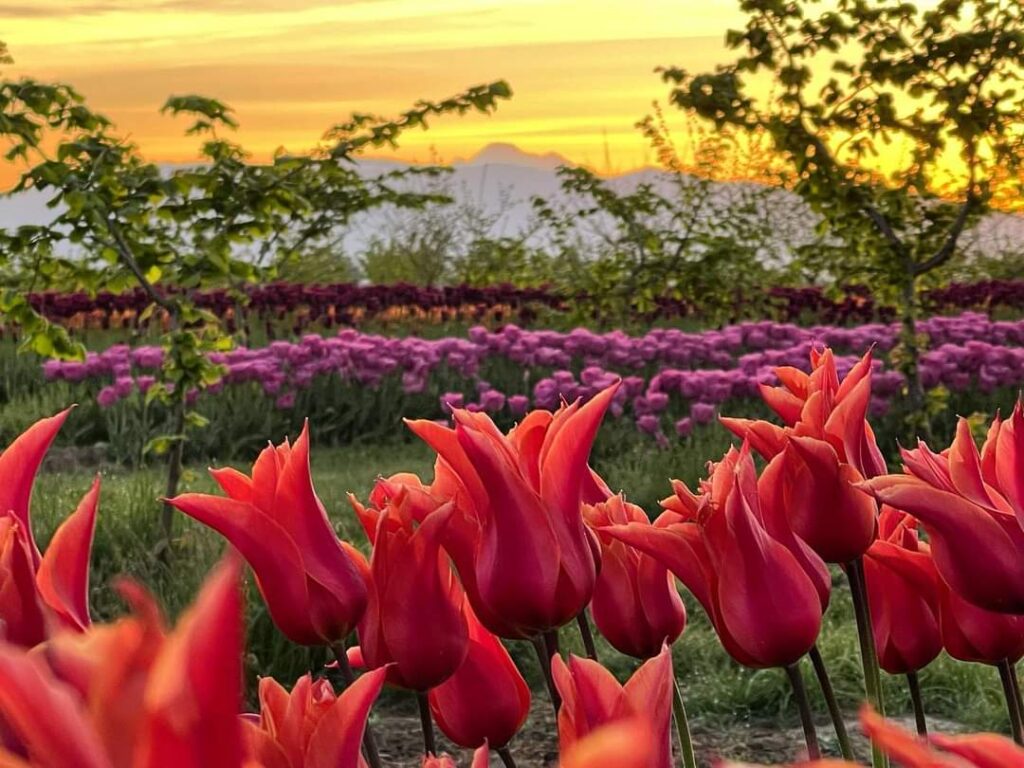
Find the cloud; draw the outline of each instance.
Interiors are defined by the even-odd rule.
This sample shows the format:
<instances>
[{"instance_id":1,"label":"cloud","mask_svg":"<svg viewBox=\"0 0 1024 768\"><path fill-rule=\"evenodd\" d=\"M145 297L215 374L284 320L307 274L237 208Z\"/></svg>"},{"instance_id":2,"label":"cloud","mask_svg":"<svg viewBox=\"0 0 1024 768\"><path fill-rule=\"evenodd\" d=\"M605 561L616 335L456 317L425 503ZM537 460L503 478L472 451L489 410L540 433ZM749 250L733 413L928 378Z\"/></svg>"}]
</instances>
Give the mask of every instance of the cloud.
<instances>
[{"instance_id":1,"label":"cloud","mask_svg":"<svg viewBox=\"0 0 1024 768\"><path fill-rule=\"evenodd\" d=\"M44 1L35 3L0 3L0 17L10 20L64 18L79 16L92 16L113 13L152 12L186 12L244 13L277 12L295 10L297 5L306 9L343 5L358 5L379 2L383 0L301 0L289 2L289 0L219 0L214 4L207 0L108 0L104 2L48 2Z\"/></svg>"}]
</instances>

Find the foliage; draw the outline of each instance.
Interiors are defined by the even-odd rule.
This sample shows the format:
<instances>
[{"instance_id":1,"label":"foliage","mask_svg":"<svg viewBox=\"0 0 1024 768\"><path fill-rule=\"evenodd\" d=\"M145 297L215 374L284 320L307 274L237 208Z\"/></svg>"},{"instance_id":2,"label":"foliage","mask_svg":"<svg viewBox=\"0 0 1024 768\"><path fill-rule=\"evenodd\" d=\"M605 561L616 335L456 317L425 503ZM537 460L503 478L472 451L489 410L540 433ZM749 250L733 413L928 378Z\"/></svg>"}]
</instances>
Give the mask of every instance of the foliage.
<instances>
[{"instance_id":1,"label":"foliage","mask_svg":"<svg viewBox=\"0 0 1024 768\"><path fill-rule=\"evenodd\" d=\"M170 454L169 495L176 489L186 428L201 425L201 418L186 411L189 394L216 384L222 374L207 353L226 349L232 341L216 316L198 307L191 296L198 287L225 286L237 291L239 305L245 300L240 287L273 272L273 267L301 257L305 250L325 247L353 214L381 205L421 206L432 198L403 190L401 182L418 171L398 171L366 179L353 164L362 149L395 143L404 129L426 126L427 117L473 110L489 112L511 92L503 81L477 87L438 103L422 101L394 120L361 114L330 129L327 144L308 154L277 153L270 163L253 163L242 147L221 135L237 125L227 104L197 95L170 96L161 112L190 120L185 132L201 140L198 163L167 170L144 160L137 146L115 134L109 120L90 109L71 86L26 80L0 82L0 133L11 143L6 158L30 164L11 194L32 188L46 194L56 217L47 226L25 226L0 234L0 261L12 289L70 283L91 290L121 290L136 284L149 296L147 311L164 317L164 364L158 383L147 391L147 400L159 400L176 413L169 432L151 445ZM61 355L73 351L59 330L32 316L27 303L9 298L3 305L21 325L30 348Z\"/></svg>"},{"instance_id":2,"label":"foliage","mask_svg":"<svg viewBox=\"0 0 1024 768\"><path fill-rule=\"evenodd\" d=\"M791 167L791 188L810 204L832 236L853 247L819 252L838 279L868 283L903 304L907 368L912 406L921 408L921 391L914 368L918 355L913 332L918 278L954 259L964 230L991 206L1011 207L1019 203L1019 170L1024 162L1024 93L1017 87L1024 58L1024 6L1011 0L941 0L933 8L895 0L839 0L834 9L823 9L817 1L741 0L740 7L747 16L746 29L728 32L727 44L740 53L734 61L708 73L694 74L678 68L663 69L663 78L673 86L671 101L722 128L766 133ZM759 96L757 76L773 77L776 87L767 98ZM814 76L827 62L828 78Z\"/></svg>"}]
</instances>

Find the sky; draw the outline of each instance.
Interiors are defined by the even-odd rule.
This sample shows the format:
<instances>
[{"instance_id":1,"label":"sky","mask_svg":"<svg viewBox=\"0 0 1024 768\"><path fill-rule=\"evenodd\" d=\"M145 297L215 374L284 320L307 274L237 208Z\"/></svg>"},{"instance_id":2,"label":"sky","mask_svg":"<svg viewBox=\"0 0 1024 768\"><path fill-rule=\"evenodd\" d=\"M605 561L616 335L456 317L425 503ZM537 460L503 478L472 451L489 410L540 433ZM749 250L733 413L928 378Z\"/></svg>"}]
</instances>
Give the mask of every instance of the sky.
<instances>
[{"instance_id":1,"label":"sky","mask_svg":"<svg viewBox=\"0 0 1024 768\"><path fill-rule=\"evenodd\" d=\"M169 94L198 93L228 102L241 124L237 139L259 159L283 146L294 152L314 145L327 128L357 110L392 115L421 98L441 99L474 84L505 78L515 94L491 116L447 117L435 121L429 131L406 135L396 155L403 160L447 162L469 156L490 142L511 142L530 152L554 152L603 172L624 172L654 160L634 124L669 93L653 70L661 64L704 70L729 59L722 40L726 29L743 25L735 0L117 0L0 0L0 34L16 61L5 73L70 82L137 143L148 159L164 162L186 161L195 157L195 139L183 137L184 122L159 115L159 108Z\"/></svg>"}]
</instances>

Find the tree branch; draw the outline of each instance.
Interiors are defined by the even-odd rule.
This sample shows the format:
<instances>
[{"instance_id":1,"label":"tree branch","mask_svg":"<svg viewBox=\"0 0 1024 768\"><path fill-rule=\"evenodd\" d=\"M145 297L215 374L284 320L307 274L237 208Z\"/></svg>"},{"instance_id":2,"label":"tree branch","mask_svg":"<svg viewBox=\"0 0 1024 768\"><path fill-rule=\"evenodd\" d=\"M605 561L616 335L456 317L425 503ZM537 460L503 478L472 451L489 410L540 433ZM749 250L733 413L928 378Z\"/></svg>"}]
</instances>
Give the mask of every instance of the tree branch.
<instances>
[{"instance_id":1,"label":"tree branch","mask_svg":"<svg viewBox=\"0 0 1024 768\"><path fill-rule=\"evenodd\" d=\"M941 248L926 261L915 263L914 268L914 275L923 274L942 265L953 256L960 237L965 227L970 214L975 205L975 198L972 194L967 197L951 227Z\"/></svg>"}]
</instances>

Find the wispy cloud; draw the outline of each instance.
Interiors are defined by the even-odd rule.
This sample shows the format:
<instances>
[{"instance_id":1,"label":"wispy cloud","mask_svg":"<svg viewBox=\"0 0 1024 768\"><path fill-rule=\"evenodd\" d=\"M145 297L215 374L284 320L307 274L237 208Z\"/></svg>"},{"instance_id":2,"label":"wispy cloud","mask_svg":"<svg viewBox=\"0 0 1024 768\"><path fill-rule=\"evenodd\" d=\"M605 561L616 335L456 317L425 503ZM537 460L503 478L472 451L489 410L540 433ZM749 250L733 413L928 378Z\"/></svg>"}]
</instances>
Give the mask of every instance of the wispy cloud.
<instances>
[{"instance_id":1,"label":"wispy cloud","mask_svg":"<svg viewBox=\"0 0 1024 768\"><path fill-rule=\"evenodd\" d=\"M297 3L286 0L219 0L215 4L207 0L109 0L105 2L67 2L63 0L41 0L35 3L0 3L0 17L10 20L60 18L118 13L147 12L174 12L239 13L280 12L294 9ZM300 4L305 8L369 4L385 0L305 0Z\"/></svg>"}]
</instances>

